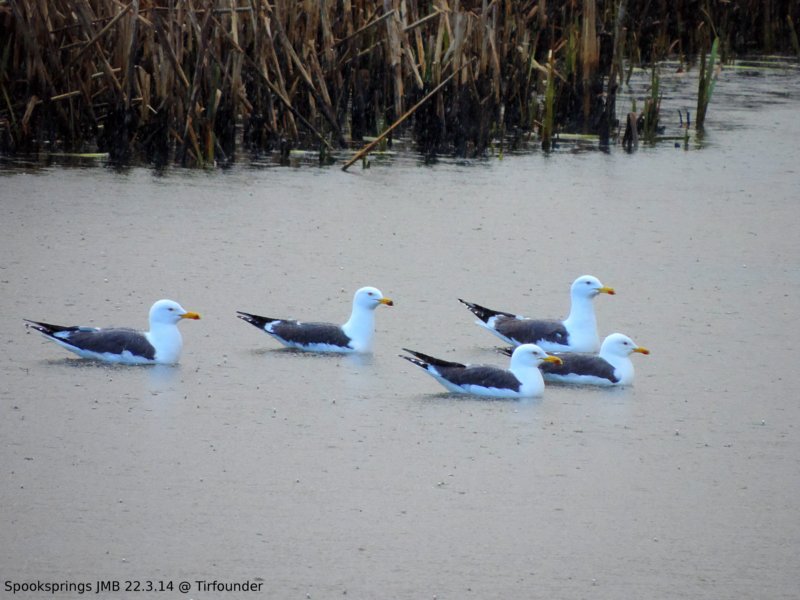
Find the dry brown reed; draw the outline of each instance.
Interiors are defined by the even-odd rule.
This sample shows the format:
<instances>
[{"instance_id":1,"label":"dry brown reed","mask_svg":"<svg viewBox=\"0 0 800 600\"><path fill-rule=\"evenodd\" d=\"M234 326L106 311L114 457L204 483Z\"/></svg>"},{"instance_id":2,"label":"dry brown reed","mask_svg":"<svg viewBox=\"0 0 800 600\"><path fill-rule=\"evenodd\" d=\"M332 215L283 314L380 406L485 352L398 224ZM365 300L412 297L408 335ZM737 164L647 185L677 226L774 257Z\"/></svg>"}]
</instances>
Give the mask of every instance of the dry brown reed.
<instances>
[{"instance_id":1,"label":"dry brown reed","mask_svg":"<svg viewBox=\"0 0 800 600\"><path fill-rule=\"evenodd\" d=\"M616 89L623 77L622 60L651 62L672 53L690 57L706 47L711 27L720 39L720 55L756 48L791 50L796 43L797 5L790 0L732 2L706 0L699 11L695 2L570 0L560 2L531 0L0 0L0 150L26 152L49 148L108 152L114 161L125 162L142 156L158 164L208 165L232 160L236 151L279 152L285 157L293 147L320 148L326 154L383 132L402 117L411 118L414 142L422 153L481 154L498 136L543 130L548 140L557 129L598 133L608 142L616 126L614 103ZM549 124L543 125L548 77L550 84ZM438 85L439 91L420 103Z\"/></svg>"}]
</instances>

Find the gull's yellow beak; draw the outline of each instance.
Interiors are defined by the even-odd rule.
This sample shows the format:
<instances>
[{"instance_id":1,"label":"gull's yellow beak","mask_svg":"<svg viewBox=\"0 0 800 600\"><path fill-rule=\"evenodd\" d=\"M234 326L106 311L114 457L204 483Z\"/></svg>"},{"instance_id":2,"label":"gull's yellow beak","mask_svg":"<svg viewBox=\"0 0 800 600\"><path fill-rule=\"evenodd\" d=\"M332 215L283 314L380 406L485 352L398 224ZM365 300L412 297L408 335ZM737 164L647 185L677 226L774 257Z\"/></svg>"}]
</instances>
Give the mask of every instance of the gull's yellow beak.
<instances>
[{"instance_id":1,"label":"gull's yellow beak","mask_svg":"<svg viewBox=\"0 0 800 600\"><path fill-rule=\"evenodd\" d=\"M606 286L599 288L598 291L600 293L605 293L611 295L615 295L616 292L615 292L614 288Z\"/></svg>"},{"instance_id":2,"label":"gull's yellow beak","mask_svg":"<svg viewBox=\"0 0 800 600\"><path fill-rule=\"evenodd\" d=\"M394 304L393 300L389 298L384 297L378 300L379 304L381 304L389 306L393 306Z\"/></svg>"},{"instance_id":3,"label":"gull's yellow beak","mask_svg":"<svg viewBox=\"0 0 800 600\"><path fill-rule=\"evenodd\" d=\"M187 319L198 320L201 318L199 313L193 312L187 312L179 316L182 319Z\"/></svg>"},{"instance_id":4,"label":"gull's yellow beak","mask_svg":"<svg viewBox=\"0 0 800 600\"><path fill-rule=\"evenodd\" d=\"M650 353L649 349L639 346L641 347L635 347L632 352L635 352L640 353L645 355L649 355Z\"/></svg>"},{"instance_id":5,"label":"gull's yellow beak","mask_svg":"<svg viewBox=\"0 0 800 600\"><path fill-rule=\"evenodd\" d=\"M553 363L557 365L562 365L563 363L562 359L556 356L550 355L549 354L546 358L542 359L542 362Z\"/></svg>"}]
</instances>

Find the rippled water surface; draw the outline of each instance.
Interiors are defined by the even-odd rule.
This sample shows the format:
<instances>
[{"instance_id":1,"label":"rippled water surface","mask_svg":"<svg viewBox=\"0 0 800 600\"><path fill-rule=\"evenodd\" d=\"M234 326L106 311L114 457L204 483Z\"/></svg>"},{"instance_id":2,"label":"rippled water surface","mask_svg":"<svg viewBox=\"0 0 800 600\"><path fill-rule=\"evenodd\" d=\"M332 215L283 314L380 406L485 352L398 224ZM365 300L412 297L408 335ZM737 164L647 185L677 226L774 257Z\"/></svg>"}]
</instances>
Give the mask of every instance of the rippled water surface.
<instances>
[{"instance_id":1,"label":"rippled water surface","mask_svg":"<svg viewBox=\"0 0 800 600\"><path fill-rule=\"evenodd\" d=\"M0 173L0 379L0 506L0 563L5 581L208 580L261 582L260 593L190 593L186 597L335 598L796 598L800 548L800 405L797 398L800 277L800 75L790 68L726 70L717 85L704 140L606 154L563 145L553 154L509 152L502 158L421 166L413 155L373 160L372 168L270 168L245 164L211 172L7 165ZM445 394L434 380L396 356L402 346L460 361L504 363L493 338L476 325L457 297L533 316L564 316L571 280L588 272L618 291L595 301L601 335L621 330L652 350L651 356L634 356L638 378L631 389L603 390L551 385L539 401L484 401ZM145 326L150 303L167 296L204 315L202 321L181 323L186 346L179 367L113 367L81 361L23 327L23 317L64 324ZM355 287L377 285L396 305L377 309L376 352L367 358L307 355L279 350L275 341L235 318L235 311L344 322ZM667 136L677 130L677 110L692 109L693 79L672 76L663 103Z\"/></svg>"}]
</instances>

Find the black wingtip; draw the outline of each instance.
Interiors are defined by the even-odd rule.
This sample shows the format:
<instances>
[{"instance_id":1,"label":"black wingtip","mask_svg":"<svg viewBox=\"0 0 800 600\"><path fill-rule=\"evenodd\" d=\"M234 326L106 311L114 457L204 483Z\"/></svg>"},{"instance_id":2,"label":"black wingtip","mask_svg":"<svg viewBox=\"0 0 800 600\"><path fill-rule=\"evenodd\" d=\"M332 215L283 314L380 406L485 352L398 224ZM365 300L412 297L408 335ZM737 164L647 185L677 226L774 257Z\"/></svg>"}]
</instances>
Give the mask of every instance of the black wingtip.
<instances>
[{"instance_id":1,"label":"black wingtip","mask_svg":"<svg viewBox=\"0 0 800 600\"><path fill-rule=\"evenodd\" d=\"M480 305L470 302L464 300L460 298L458 300L462 303L477 317L481 320L485 322L492 316L493 311L490 310Z\"/></svg>"},{"instance_id":2,"label":"black wingtip","mask_svg":"<svg viewBox=\"0 0 800 600\"><path fill-rule=\"evenodd\" d=\"M429 363L437 359L430 356L423 354L423 353L406 348L401 349L409 354L410 354L418 359L422 360ZM407 358L409 357L404 357Z\"/></svg>"},{"instance_id":3,"label":"black wingtip","mask_svg":"<svg viewBox=\"0 0 800 600\"><path fill-rule=\"evenodd\" d=\"M461 363L449 361L442 359L416 351L405 348L402 349L415 357L414 359L404 356L403 357L426 369L428 366L441 367L464 367L465 365Z\"/></svg>"},{"instance_id":4,"label":"black wingtip","mask_svg":"<svg viewBox=\"0 0 800 600\"><path fill-rule=\"evenodd\" d=\"M22 318L25 322L25 326L26 330L33 329L42 333L47 333L41 323L31 320Z\"/></svg>"},{"instance_id":5,"label":"black wingtip","mask_svg":"<svg viewBox=\"0 0 800 600\"><path fill-rule=\"evenodd\" d=\"M34 329L45 335L51 336L60 331L64 331L74 329L73 327L68 327L50 324L48 323L40 322L24 318L26 329Z\"/></svg>"},{"instance_id":6,"label":"black wingtip","mask_svg":"<svg viewBox=\"0 0 800 600\"><path fill-rule=\"evenodd\" d=\"M237 311L237 318L239 318L246 322L247 322L258 328L262 329L268 324L276 320L276 319L261 316L241 311Z\"/></svg>"},{"instance_id":7,"label":"black wingtip","mask_svg":"<svg viewBox=\"0 0 800 600\"><path fill-rule=\"evenodd\" d=\"M400 354L398 356L410 362L411 363L424 369L428 369L429 364L413 356L409 356Z\"/></svg>"},{"instance_id":8,"label":"black wingtip","mask_svg":"<svg viewBox=\"0 0 800 600\"><path fill-rule=\"evenodd\" d=\"M475 303L469 302L459 298L459 301L466 305L469 310L484 323L488 323L489 319L497 316L512 317L516 316L510 313L491 309Z\"/></svg>"}]
</instances>

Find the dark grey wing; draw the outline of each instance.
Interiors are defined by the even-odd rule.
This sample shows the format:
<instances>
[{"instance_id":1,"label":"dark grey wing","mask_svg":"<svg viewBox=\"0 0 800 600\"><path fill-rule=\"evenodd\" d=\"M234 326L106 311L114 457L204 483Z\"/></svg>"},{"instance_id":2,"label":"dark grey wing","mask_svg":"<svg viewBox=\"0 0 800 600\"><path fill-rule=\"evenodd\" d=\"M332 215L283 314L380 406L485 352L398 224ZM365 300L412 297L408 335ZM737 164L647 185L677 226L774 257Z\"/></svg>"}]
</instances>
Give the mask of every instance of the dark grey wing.
<instances>
[{"instance_id":1,"label":"dark grey wing","mask_svg":"<svg viewBox=\"0 0 800 600\"><path fill-rule=\"evenodd\" d=\"M123 328L115 328L92 330L81 328L77 328L58 332L53 337L80 349L101 354L105 353L120 354L127 351L134 355L143 357L148 360L155 360L155 349L141 332L133 329Z\"/></svg>"},{"instance_id":2,"label":"dark grey wing","mask_svg":"<svg viewBox=\"0 0 800 600\"><path fill-rule=\"evenodd\" d=\"M543 320L510 318L501 316L496 319L494 328L500 333L520 344L529 343L537 343L545 341L555 344L567 345L569 341L568 332L561 321L553 320Z\"/></svg>"},{"instance_id":3,"label":"dark grey wing","mask_svg":"<svg viewBox=\"0 0 800 600\"><path fill-rule=\"evenodd\" d=\"M275 335L288 342L301 345L326 344L342 347L348 347L351 340L342 330L339 326L330 323L306 322L301 322L293 320L279 320L273 322L268 329Z\"/></svg>"},{"instance_id":4,"label":"dark grey wing","mask_svg":"<svg viewBox=\"0 0 800 600\"><path fill-rule=\"evenodd\" d=\"M616 383L620 380L615 376L615 370L613 366L605 360L597 355L582 353L562 353L557 355L563 360L561 365L550 363L542 363L539 368L544 373L563 376L574 375L582 375L593 376L605 379L612 383Z\"/></svg>"},{"instance_id":5,"label":"dark grey wing","mask_svg":"<svg viewBox=\"0 0 800 600\"><path fill-rule=\"evenodd\" d=\"M490 388L508 389L518 392L522 383L509 371L492 366L476 365L465 367L436 367L440 375L452 383L459 386L468 385L475 385Z\"/></svg>"}]
</instances>

